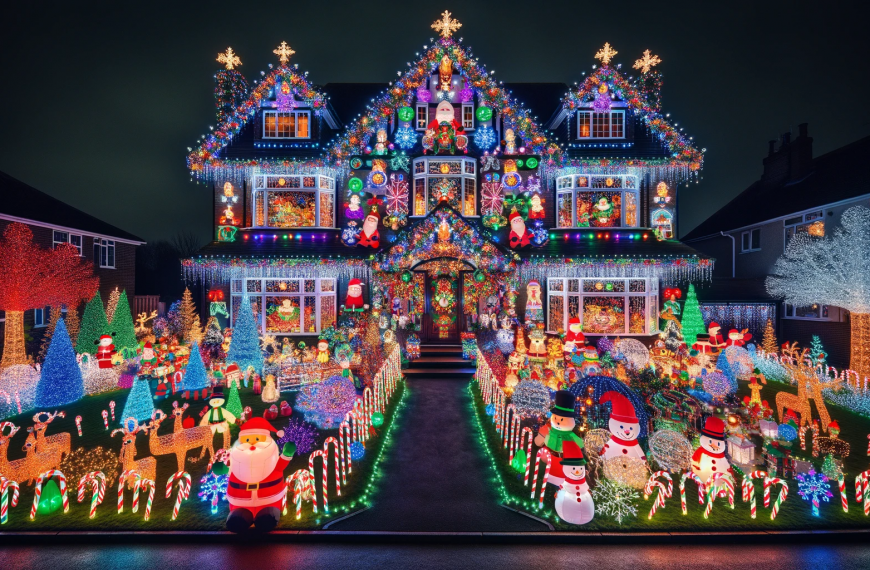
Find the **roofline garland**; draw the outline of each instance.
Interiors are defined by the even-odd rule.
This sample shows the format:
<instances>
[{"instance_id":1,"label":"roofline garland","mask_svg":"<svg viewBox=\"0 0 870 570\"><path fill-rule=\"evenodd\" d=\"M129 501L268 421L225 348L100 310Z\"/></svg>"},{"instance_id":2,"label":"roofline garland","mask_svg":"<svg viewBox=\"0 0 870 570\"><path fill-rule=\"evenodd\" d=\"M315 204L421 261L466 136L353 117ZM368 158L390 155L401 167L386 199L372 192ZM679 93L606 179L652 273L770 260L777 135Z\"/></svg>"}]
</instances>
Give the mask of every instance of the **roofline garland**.
<instances>
[{"instance_id":1,"label":"roofline garland","mask_svg":"<svg viewBox=\"0 0 870 570\"><path fill-rule=\"evenodd\" d=\"M548 278L654 278L662 280L663 285L675 285L679 283L707 281L711 281L715 260L696 256L680 257L675 256L603 257L561 257L524 259L518 268L521 282L536 280L542 283Z\"/></svg>"},{"instance_id":2,"label":"roofline garland","mask_svg":"<svg viewBox=\"0 0 870 570\"><path fill-rule=\"evenodd\" d=\"M182 278L189 283L201 282L206 285L228 283L231 279L252 278L277 278L281 279L300 278L333 278L345 281L355 277L368 284L371 277L371 268L369 260L351 259L285 258L201 257L182 259Z\"/></svg>"}]
</instances>

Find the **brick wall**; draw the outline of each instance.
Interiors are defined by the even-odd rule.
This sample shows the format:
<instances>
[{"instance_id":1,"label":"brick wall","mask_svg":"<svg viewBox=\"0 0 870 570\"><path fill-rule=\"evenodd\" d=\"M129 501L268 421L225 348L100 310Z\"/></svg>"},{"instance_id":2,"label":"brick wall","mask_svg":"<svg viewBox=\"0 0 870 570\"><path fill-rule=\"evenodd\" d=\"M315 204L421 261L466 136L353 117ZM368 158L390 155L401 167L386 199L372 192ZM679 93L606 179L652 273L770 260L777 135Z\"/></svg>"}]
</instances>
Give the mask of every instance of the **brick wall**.
<instances>
[{"instance_id":1,"label":"brick wall","mask_svg":"<svg viewBox=\"0 0 870 570\"><path fill-rule=\"evenodd\" d=\"M819 336L823 346L827 351L829 364L840 369L848 366L849 362L851 334L849 320L847 315L845 322L831 322L790 319L781 319L780 324L780 333L778 339L781 344L785 342L798 342L800 347L810 347L813 335Z\"/></svg>"}]
</instances>

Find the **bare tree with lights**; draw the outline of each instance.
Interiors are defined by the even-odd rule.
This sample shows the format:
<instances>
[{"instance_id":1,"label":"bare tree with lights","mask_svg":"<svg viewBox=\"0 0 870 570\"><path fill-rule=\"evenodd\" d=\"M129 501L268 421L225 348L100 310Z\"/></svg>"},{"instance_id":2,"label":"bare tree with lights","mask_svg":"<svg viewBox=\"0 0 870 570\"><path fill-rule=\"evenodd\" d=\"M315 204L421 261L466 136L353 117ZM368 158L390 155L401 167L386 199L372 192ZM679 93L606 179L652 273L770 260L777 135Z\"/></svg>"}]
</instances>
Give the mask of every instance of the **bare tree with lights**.
<instances>
[{"instance_id":1,"label":"bare tree with lights","mask_svg":"<svg viewBox=\"0 0 870 570\"><path fill-rule=\"evenodd\" d=\"M851 312L851 344L850 365L861 377L870 376L870 209L860 206L847 209L841 217L841 226L827 237L814 237L806 233L797 234L789 243L784 254L778 259L766 281L767 290L770 295L798 307L819 304L841 307Z\"/></svg>"}]
</instances>

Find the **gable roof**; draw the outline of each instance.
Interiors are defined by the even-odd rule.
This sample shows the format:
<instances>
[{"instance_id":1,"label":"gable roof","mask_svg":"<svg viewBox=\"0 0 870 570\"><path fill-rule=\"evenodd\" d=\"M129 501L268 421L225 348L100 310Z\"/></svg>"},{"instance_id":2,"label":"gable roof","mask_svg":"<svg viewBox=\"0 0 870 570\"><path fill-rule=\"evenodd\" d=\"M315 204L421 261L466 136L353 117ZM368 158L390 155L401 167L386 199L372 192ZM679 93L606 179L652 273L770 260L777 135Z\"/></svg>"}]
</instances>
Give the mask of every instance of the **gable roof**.
<instances>
[{"instance_id":1,"label":"gable roof","mask_svg":"<svg viewBox=\"0 0 870 570\"><path fill-rule=\"evenodd\" d=\"M40 222L50 225L113 238L118 238L141 244L146 243L141 238L118 228L18 180L3 172L0 172L0 194L4 197L0 204L0 218L11 219L25 223L29 221Z\"/></svg>"},{"instance_id":2,"label":"gable roof","mask_svg":"<svg viewBox=\"0 0 870 570\"><path fill-rule=\"evenodd\" d=\"M791 180L787 177L769 180L761 179L755 182L682 238L684 241L697 239L721 232L749 226L817 207L870 194L870 181L866 177L865 166L870 159L870 135L812 160L807 174L796 180ZM763 209L757 206L763 204Z\"/></svg>"}]
</instances>

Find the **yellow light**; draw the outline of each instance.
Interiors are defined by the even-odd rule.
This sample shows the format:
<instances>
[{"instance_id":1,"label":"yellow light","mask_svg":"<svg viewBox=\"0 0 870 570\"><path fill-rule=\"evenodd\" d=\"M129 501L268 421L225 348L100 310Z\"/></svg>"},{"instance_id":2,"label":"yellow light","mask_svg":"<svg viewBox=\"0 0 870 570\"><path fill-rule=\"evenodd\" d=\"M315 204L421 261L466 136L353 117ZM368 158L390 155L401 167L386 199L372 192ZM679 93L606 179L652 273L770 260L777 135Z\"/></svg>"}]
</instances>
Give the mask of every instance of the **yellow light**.
<instances>
[{"instance_id":1,"label":"yellow light","mask_svg":"<svg viewBox=\"0 0 870 570\"><path fill-rule=\"evenodd\" d=\"M643 52L643 58L636 60L633 66L634 69L640 69L642 73L646 73L650 71L650 69L663 61L658 56L650 54L652 53L648 49Z\"/></svg>"},{"instance_id":2,"label":"yellow light","mask_svg":"<svg viewBox=\"0 0 870 570\"><path fill-rule=\"evenodd\" d=\"M438 32L443 38L448 38L457 30L462 27L462 24L458 22L458 20L450 18L451 12L445 10L442 14L442 19L434 22L431 26L431 28Z\"/></svg>"},{"instance_id":3,"label":"yellow light","mask_svg":"<svg viewBox=\"0 0 870 570\"><path fill-rule=\"evenodd\" d=\"M612 49L609 43L605 43L603 48L595 54L595 58L600 60L603 64L607 65L611 60L614 56L618 54L618 51Z\"/></svg>"},{"instance_id":4,"label":"yellow light","mask_svg":"<svg viewBox=\"0 0 870 570\"><path fill-rule=\"evenodd\" d=\"M282 65L287 63L292 55L296 53L293 49L289 47L285 41L282 41L278 48L272 51L273 53L279 56L279 60Z\"/></svg>"},{"instance_id":5,"label":"yellow light","mask_svg":"<svg viewBox=\"0 0 870 570\"><path fill-rule=\"evenodd\" d=\"M217 61L221 63L225 64L227 70L232 70L237 65L242 65L240 58L234 53L231 47L228 47L225 53L218 54Z\"/></svg>"}]
</instances>

